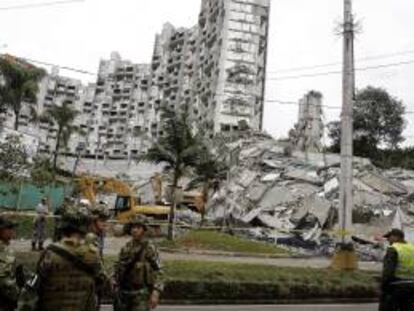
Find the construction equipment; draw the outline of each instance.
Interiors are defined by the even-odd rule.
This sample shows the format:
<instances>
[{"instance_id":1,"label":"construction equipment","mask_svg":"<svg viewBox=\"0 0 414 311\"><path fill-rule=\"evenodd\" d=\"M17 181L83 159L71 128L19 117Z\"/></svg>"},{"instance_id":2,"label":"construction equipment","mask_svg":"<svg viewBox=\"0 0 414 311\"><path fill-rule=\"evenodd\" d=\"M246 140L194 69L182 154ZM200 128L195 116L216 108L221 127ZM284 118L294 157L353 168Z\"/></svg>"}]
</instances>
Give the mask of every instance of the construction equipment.
<instances>
[{"instance_id":1,"label":"construction equipment","mask_svg":"<svg viewBox=\"0 0 414 311\"><path fill-rule=\"evenodd\" d=\"M175 195L179 205L190 209L196 212L202 213L205 205L204 196L201 192L195 190L191 191L185 190L183 192L182 187L178 187L175 191ZM154 202L160 204L164 203L163 198L166 198L167 202L172 202L172 198L171 195L172 189L171 185L167 185L164 190L162 176L160 173L156 173L150 180L152 187Z\"/></svg>"},{"instance_id":2,"label":"construction equipment","mask_svg":"<svg viewBox=\"0 0 414 311\"><path fill-rule=\"evenodd\" d=\"M116 196L113 212L114 218L121 223L125 223L139 214L144 215L154 220L154 227L159 234L161 224L168 221L170 209L171 199L165 201L163 194L163 183L161 174L157 173L147 182L136 188L132 188L125 182L115 178L107 178L85 175L81 176L77 181L78 191L80 196L88 200L92 204L97 203L97 194L115 194ZM177 195L179 204L200 213L204 212L204 204L203 195L196 191L178 191Z\"/></svg>"},{"instance_id":3,"label":"construction equipment","mask_svg":"<svg viewBox=\"0 0 414 311\"><path fill-rule=\"evenodd\" d=\"M113 210L115 219L121 223L125 223L127 222L138 214L142 214L152 218L158 221L164 221L168 219L169 211L169 206L153 204L149 205L141 205L138 197L134 194L134 190L126 183L120 180L113 178L106 178L84 175L77 180L78 191L81 196L89 200L90 204L95 204L97 201L97 193L114 194L116 195L115 204Z\"/></svg>"}]
</instances>

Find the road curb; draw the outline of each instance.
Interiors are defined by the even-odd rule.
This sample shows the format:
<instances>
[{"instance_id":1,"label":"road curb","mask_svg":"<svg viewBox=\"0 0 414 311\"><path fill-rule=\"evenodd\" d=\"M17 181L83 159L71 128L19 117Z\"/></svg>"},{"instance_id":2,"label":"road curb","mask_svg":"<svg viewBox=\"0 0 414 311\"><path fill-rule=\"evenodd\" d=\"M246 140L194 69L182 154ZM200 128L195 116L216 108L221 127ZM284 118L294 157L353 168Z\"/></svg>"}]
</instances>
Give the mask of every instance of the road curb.
<instances>
[{"instance_id":1,"label":"road curb","mask_svg":"<svg viewBox=\"0 0 414 311\"><path fill-rule=\"evenodd\" d=\"M187 249L183 248L179 249L160 247L159 249L161 252L170 253L193 255L217 256L230 257L245 257L249 258L272 259L284 259L288 258L303 259L311 258L312 256L305 255L299 254L277 254L255 253L249 253L233 252L219 251L201 250Z\"/></svg>"},{"instance_id":2,"label":"road curb","mask_svg":"<svg viewBox=\"0 0 414 311\"><path fill-rule=\"evenodd\" d=\"M378 303L379 299L370 298L364 299L353 299L342 298L338 299L306 299L300 300L296 299L288 300L286 299L276 300L179 300L161 299L160 305L185 305L189 306L194 305L302 305L317 304L321 305L342 304L350 304L348 305L357 304L367 304ZM105 305L111 305L111 301L105 300Z\"/></svg>"},{"instance_id":3,"label":"road curb","mask_svg":"<svg viewBox=\"0 0 414 311\"><path fill-rule=\"evenodd\" d=\"M342 304L348 305L361 304L365 304L378 303L379 299L368 298L366 299L352 299L342 298L340 299L306 299L302 300L294 299L290 300L286 299L274 300L179 300L161 299L160 305L169 306L167 305L174 306L180 305L185 306L195 306L199 305L203 306L214 305L302 305L317 304L321 305ZM108 306L112 305L110 300L104 300L104 305Z\"/></svg>"}]
</instances>

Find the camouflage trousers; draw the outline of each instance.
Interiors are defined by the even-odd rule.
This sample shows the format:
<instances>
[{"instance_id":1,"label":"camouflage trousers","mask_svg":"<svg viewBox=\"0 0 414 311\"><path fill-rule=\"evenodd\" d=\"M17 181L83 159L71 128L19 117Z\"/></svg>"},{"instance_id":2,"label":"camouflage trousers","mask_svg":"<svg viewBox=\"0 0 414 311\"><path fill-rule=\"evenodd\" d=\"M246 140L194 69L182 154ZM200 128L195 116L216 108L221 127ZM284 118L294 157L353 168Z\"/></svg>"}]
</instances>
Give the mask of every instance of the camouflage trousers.
<instances>
[{"instance_id":1,"label":"camouflage trousers","mask_svg":"<svg viewBox=\"0 0 414 311\"><path fill-rule=\"evenodd\" d=\"M118 297L118 301L114 303L114 311L150 311L149 303L148 302L150 297L150 293L149 289L144 289L136 291L121 291Z\"/></svg>"}]
</instances>

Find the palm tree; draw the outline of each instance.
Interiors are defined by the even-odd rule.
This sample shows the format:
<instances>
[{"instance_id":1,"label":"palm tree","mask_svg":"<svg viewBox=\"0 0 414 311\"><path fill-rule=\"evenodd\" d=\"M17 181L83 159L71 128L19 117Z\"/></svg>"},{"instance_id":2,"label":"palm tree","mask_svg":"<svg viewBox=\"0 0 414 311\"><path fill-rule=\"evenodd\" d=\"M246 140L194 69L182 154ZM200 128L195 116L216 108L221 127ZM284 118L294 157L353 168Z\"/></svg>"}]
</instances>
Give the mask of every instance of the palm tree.
<instances>
[{"instance_id":1,"label":"palm tree","mask_svg":"<svg viewBox=\"0 0 414 311\"><path fill-rule=\"evenodd\" d=\"M198 161L195 167L193 172L195 176L190 182L187 187L188 190L196 189L202 187L202 193L203 207L201 211L201 221L200 226L204 225L204 221L208 199L210 189L213 189L213 193L217 191L221 182L226 179L228 168L225 162L220 161L217 157L215 157L209 149L204 145L200 153Z\"/></svg>"},{"instance_id":2,"label":"palm tree","mask_svg":"<svg viewBox=\"0 0 414 311\"><path fill-rule=\"evenodd\" d=\"M18 131L20 113L24 102L28 103L32 114L34 114L35 110L33 106L36 102L38 89L38 83L45 74L44 70L29 65L19 64L17 61L13 62L5 58L0 58L0 75L1 79L0 88L0 104L2 108L9 108L13 110L15 116L14 125L14 129Z\"/></svg>"},{"instance_id":3,"label":"palm tree","mask_svg":"<svg viewBox=\"0 0 414 311\"><path fill-rule=\"evenodd\" d=\"M69 142L70 138L72 134L79 131L78 127L73 124L79 112L75 110L70 107L68 102L64 102L61 106L56 105L56 104L46 110L45 115L41 118L44 120L48 120L49 122L53 122L58 126L57 132L55 149L53 159L53 168L56 173L58 155L61 148L64 147L66 148Z\"/></svg>"},{"instance_id":4,"label":"palm tree","mask_svg":"<svg viewBox=\"0 0 414 311\"><path fill-rule=\"evenodd\" d=\"M180 180L183 176L187 169L196 165L199 155L199 145L195 137L192 132L187 120L188 115L186 110L177 113L173 111L165 109L162 114L163 128L162 126L163 134L158 140L140 159L157 164L165 164L165 171L172 174L172 202L169 215L168 235L168 239L173 240L174 236L175 209L177 204L176 199L176 190Z\"/></svg>"}]
</instances>

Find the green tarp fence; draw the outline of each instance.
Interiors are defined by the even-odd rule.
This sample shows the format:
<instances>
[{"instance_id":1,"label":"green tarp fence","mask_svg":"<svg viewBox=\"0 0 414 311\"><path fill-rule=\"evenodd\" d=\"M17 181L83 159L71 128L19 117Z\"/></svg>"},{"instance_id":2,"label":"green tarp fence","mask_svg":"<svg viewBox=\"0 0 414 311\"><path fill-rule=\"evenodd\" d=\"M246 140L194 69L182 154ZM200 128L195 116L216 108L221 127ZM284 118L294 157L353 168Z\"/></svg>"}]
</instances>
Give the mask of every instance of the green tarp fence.
<instances>
[{"instance_id":1,"label":"green tarp fence","mask_svg":"<svg viewBox=\"0 0 414 311\"><path fill-rule=\"evenodd\" d=\"M68 186L44 187L39 187L34 185L28 184L13 185L0 183L0 208L4 209L21 210L33 210L44 196L48 199L49 205L53 210L60 206L63 202L65 196L71 194L72 188Z\"/></svg>"}]
</instances>

